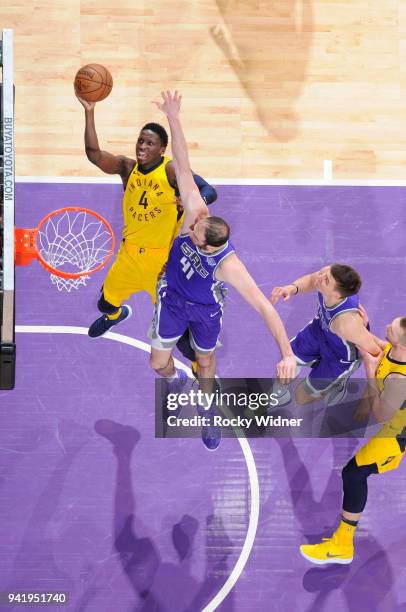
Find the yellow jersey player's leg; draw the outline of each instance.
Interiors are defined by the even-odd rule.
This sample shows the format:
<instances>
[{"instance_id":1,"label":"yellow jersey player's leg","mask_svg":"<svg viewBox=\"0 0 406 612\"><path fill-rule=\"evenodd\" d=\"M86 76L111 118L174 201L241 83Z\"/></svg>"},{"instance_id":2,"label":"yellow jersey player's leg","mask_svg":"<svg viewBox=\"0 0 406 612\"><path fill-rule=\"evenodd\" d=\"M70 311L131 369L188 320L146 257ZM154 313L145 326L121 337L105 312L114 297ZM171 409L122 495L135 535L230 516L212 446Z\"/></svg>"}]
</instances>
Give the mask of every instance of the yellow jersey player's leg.
<instances>
[{"instance_id":1,"label":"yellow jersey player's leg","mask_svg":"<svg viewBox=\"0 0 406 612\"><path fill-rule=\"evenodd\" d=\"M113 155L100 149L96 132L94 114L95 103L86 101L78 97L85 110L85 148L88 159L108 174L120 174L124 188L123 205L123 217L124 223L121 246L115 261L107 274L98 306L103 315L93 322L89 329L89 337L96 338L101 336L118 323L131 316L131 307L122 303L133 294L142 291L148 291L154 303L157 281L165 266L171 245L179 230L184 215L179 202L175 170L171 159L164 155L169 140L165 128L155 123L148 123L142 129L136 143L136 159ZM209 204L215 201L217 197L216 190L198 175L194 175L194 179L204 200ZM185 334L184 344L187 355L196 358Z\"/></svg>"},{"instance_id":2,"label":"yellow jersey player's leg","mask_svg":"<svg viewBox=\"0 0 406 612\"><path fill-rule=\"evenodd\" d=\"M385 422L380 431L364 445L348 463L342 472L344 496L341 523L330 538L326 538L321 543L301 545L300 550L303 557L316 564L338 563L345 564L352 562L354 554L353 537L367 501L368 490L367 479L372 474L381 474L397 468L403 459L406 443L406 317L399 317L387 326L387 343L377 338L383 351L378 358L363 352L364 363L368 379L368 393L364 400L363 408L358 415L365 417L365 401L368 397L370 411L378 422Z\"/></svg>"}]
</instances>

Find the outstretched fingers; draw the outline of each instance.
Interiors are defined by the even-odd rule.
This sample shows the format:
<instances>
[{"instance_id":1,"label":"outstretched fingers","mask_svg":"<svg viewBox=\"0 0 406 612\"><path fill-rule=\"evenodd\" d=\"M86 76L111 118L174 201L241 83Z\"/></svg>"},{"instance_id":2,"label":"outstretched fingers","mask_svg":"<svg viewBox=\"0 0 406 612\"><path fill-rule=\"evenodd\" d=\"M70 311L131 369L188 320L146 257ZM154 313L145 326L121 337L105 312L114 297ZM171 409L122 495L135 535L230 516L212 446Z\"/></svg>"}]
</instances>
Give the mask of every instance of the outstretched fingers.
<instances>
[{"instance_id":1,"label":"outstretched fingers","mask_svg":"<svg viewBox=\"0 0 406 612\"><path fill-rule=\"evenodd\" d=\"M168 115L173 115L179 113L182 97L176 89L173 94L168 90L166 91L161 91L161 95L162 101L155 101L153 102L157 107L161 111Z\"/></svg>"}]
</instances>

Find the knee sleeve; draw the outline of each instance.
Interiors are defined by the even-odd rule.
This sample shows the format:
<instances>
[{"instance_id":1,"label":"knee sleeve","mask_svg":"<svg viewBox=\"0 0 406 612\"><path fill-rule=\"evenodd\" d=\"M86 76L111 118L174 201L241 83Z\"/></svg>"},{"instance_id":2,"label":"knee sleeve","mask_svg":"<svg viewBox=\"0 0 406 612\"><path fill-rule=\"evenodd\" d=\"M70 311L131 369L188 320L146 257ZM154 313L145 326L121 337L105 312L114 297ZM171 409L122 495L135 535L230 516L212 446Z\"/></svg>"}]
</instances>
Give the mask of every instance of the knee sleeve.
<instances>
[{"instance_id":1,"label":"knee sleeve","mask_svg":"<svg viewBox=\"0 0 406 612\"><path fill-rule=\"evenodd\" d=\"M358 466L354 456L342 470L343 487L344 493L343 509L347 512L354 513L363 512L367 501L368 491L367 479L369 475L379 473L375 463L363 466Z\"/></svg>"},{"instance_id":2,"label":"knee sleeve","mask_svg":"<svg viewBox=\"0 0 406 612\"><path fill-rule=\"evenodd\" d=\"M99 311L105 314L113 314L119 310L120 306L115 306L105 300L103 291L99 300L97 304Z\"/></svg>"}]
</instances>

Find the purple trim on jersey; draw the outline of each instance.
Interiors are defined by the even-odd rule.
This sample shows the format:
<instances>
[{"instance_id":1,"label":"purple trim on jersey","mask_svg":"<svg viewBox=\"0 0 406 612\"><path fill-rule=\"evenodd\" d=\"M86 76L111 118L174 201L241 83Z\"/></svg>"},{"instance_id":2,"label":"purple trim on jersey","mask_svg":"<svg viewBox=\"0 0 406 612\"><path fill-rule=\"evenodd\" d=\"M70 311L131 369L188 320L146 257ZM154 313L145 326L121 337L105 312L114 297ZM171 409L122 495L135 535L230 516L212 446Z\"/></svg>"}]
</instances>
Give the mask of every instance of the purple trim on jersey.
<instances>
[{"instance_id":1,"label":"purple trim on jersey","mask_svg":"<svg viewBox=\"0 0 406 612\"><path fill-rule=\"evenodd\" d=\"M215 272L220 263L234 251L233 245L229 241L215 252L208 254L198 248L188 235L181 235L175 239L170 252L165 273L168 289L175 292L186 300L198 304L222 304L227 292L226 284L215 279Z\"/></svg>"}]
</instances>

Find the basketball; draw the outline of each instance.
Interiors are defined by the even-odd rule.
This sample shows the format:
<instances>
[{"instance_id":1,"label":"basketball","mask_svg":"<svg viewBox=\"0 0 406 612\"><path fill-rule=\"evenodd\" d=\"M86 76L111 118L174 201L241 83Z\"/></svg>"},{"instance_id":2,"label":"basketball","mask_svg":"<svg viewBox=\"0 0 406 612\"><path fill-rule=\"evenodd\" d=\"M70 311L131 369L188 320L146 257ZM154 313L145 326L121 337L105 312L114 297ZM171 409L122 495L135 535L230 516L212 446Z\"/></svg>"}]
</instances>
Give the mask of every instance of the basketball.
<instances>
[{"instance_id":1,"label":"basketball","mask_svg":"<svg viewBox=\"0 0 406 612\"><path fill-rule=\"evenodd\" d=\"M112 77L109 71L103 65L92 63L94 64L88 64L80 68L75 77L74 84L75 91L80 97L89 102L98 102L104 99L110 94L113 83Z\"/></svg>"}]
</instances>

